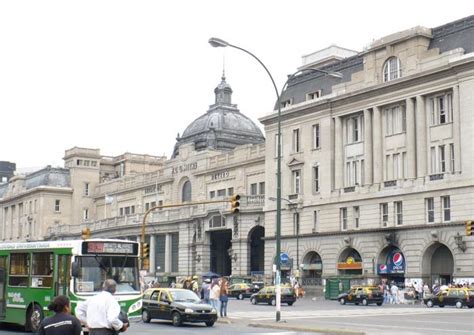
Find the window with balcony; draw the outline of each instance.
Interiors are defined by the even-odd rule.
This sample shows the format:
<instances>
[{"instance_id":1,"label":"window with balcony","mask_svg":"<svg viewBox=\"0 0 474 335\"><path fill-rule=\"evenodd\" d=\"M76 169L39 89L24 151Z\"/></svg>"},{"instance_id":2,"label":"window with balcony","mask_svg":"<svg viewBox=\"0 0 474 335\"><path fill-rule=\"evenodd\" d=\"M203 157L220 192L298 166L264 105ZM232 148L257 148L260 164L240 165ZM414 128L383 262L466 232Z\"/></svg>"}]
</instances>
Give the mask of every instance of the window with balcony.
<instances>
[{"instance_id":1,"label":"window with balcony","mask_svg":"<svg viewBox=\"0 0 474 335\"><path fill-rule=\"evenodd\" d=\"M258 184L256 183L252 183L250 186L250 194L253 195L257 195L258 193Z\"/></svg>"},{"instance_id":2,"label":"window with balcony","mask_svg":"<svg viewBox=\"0 0 474 335\"><path fill-rule=\"evenodd\" d=\"M385 63L383 67L383 81L386 82L400 78L402 76L402 72L400 60L396 57L390 57Z\"/></svg>"},{"instance_id":3,"label":"window with balcony","mask_svg":"<svg viewBox=\"0 0 474 335\"><path fill-rule=\"evenodd\" d=\"M260 182L259 185L259 194L264 195L265 193L265 182Z\"/></svg>"},{"instance_id":4,"label":"window with balcony","mask_svg":"<svg viewBox=\"0 0 474 335\"><path fill-rule=\"evenodd\" d=\"M429 98L428 103L430 114L431 115L430 120L430 125L439 125L453 122L452 121L453 109L452 93L444 93L443 94L437 95L433 97Z\"/></svg>"}]
</instances>

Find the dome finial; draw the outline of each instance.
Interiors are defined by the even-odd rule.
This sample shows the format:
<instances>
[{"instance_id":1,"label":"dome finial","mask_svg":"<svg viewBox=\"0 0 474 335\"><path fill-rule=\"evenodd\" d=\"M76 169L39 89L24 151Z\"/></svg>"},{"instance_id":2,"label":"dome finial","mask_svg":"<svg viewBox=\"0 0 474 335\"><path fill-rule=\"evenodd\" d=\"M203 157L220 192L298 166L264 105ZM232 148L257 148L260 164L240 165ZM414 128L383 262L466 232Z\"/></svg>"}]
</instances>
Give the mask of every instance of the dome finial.
<instances>
[{"instance_id":1,"label":"dome finial","mask_svg":"<svg viewBox=\"0 0 474 335\"><path fill-rule=\"evenodd\" d=\"M223 71L222 76L221 78L224 83L226 78L225 75L225 57L223 54Z\"/></svg>"}]
</instances>

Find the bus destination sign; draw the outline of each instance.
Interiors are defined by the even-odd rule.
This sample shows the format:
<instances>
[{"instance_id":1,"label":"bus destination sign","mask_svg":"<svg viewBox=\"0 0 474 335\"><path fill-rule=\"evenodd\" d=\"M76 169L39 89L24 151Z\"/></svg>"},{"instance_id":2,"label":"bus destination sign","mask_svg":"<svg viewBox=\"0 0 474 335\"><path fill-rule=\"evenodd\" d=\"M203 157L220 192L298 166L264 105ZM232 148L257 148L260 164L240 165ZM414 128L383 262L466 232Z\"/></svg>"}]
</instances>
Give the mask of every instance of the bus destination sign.
<instances>
[{"instance_id":1,"label":"bus destination sign","mask_svg":"<svg viewBox=\"0 0 474 335\"><path fill-rule=\"evenodd\" d=\"M84 249L86 254L133 254L134 252L132 243L108 242L98 242L91 241L87 242L83 242L86 247Z\"/></svg>"}]
</instances>

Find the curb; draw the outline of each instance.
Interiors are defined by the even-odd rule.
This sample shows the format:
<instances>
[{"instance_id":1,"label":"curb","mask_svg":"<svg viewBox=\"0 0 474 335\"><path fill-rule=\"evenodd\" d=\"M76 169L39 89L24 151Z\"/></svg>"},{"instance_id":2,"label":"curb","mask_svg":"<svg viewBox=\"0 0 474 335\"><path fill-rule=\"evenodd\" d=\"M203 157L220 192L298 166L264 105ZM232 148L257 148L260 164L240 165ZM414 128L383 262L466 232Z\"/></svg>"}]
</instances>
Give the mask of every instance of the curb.
<instances>
[{"instance_id":1,"label":"curb","mask_svg":"<svg viewBox=\"0 0 474 335\"><path fill-rule=\"evenodd\" d=\"M298 326L279 323L278 324L256 323L249 323L247 326L257 328L263 328L278 329L292 331L299 331L306 332L321 333L333 335L366 335L366 333L362 331L354 331L342 329L334 329L322 328L312 327Z\"/></svg>"},{"instance_id":2,"label":"curb","mask_svg":"<svg viewBox=\"0 0 474 335\"><path fill-rule=\"evenodd\" d=\"M222 318L218 318L216 321L216 323L225 324L232 324L232 321L228 319Z\"/></svg>"}]
</instances>

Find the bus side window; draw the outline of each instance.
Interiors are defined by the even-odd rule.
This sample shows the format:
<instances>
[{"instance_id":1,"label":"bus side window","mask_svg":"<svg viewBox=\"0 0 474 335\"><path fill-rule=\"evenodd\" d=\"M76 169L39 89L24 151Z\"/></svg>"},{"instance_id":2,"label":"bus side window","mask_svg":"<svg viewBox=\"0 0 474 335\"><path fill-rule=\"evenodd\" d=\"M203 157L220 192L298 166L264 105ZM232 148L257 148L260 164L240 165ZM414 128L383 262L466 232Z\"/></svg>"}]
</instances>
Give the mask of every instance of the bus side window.
<instances>
[{"instance_id":1,"label":"bus side window","mask_svg":"<svg viewBox=\"0 0 474 335\"><path fill-rule=\"evenodd\" d=\"M54 263L53 254L50 252L42 252L38 253L33 253L32 258L32 270L31 287L38 287L36 288L45 287L52 287L53 281L53 267Z\"/></svg>"},{"instance_id":2,"label":"bus side window","mask_svg":"<svg viewBox=\"0 0 474 335\"><path fill-rule=\"evenodd\" d=\"M10 257L10 264L9 283L7 283L11 286L15 286L28 287L29 266L29 254L25 253L12 253Z\"/></svg>"}]
</instances>

